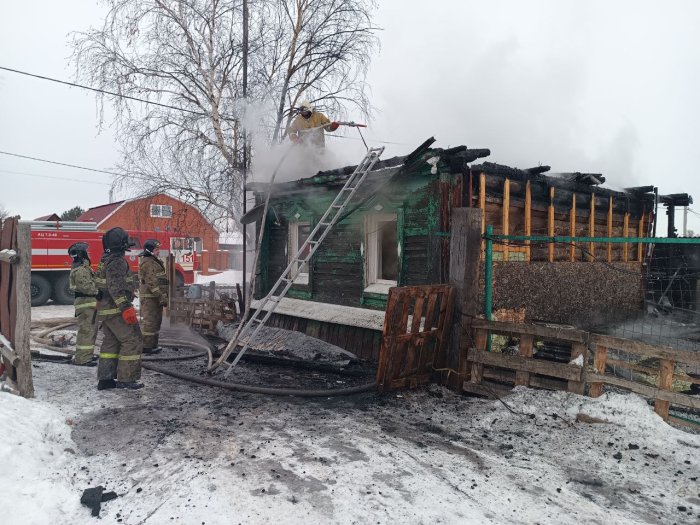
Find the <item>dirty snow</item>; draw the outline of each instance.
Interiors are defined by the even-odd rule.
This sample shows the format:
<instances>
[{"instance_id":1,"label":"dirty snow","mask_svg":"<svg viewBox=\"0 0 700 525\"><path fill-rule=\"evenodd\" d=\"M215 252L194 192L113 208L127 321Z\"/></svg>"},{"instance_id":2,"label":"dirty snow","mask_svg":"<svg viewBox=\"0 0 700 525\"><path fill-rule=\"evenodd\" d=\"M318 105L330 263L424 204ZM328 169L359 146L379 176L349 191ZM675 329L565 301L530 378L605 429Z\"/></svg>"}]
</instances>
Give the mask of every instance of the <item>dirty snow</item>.
<instances>
[{"instance_id":1,"label":"dirty snow","mask_svg":"<svg viewBox=\"0 0 700 525\"><path fill-rule=\"evenodd\" d=\"M83 489L101 484L121 496L103 505L102 523L148 524L313 523L605 523L697 523L700 518L700 437L667 426L639 396L612 393L593 399L572 394L518 388L501 402L459 396L437 387L384 395L369 393L344 398L302 399L258 396L198 386L144 370L145 389L133 392L95 391L95 370L37 361L34 366L37 399L29 401L0 394L0 419L5 422L0 435L0 498L12 502L8 524L96 523L79 501ZM582 415L604 423L581 423ZM190 362L193 372L205 364L196 361Z\"/></svg>"},{"instance_id":2,"label":"dirty snow","mask_svg":"<svg viewBox=\"0 0 700 525\"><path fill-rule=\"evenodd\" d=\"M581 367L585 366L584 365L584 356L582 355L580 355L575 358L576 359L571 360L569 364L575 365Z\"/></svg>"}]
</instances>

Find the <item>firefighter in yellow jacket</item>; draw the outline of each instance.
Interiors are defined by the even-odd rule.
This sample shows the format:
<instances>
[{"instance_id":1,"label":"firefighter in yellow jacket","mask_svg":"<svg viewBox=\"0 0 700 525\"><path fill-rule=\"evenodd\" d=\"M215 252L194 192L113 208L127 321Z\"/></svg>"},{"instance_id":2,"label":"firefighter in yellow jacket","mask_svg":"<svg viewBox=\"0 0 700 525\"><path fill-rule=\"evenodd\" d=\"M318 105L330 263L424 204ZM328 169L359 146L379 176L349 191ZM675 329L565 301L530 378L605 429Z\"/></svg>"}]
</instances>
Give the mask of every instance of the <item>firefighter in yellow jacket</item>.
<instances>
[{"instance_id":1,"label":"firefighter in yellow jacket","mask_svg":"<svg viewBox=\"0 0 700 525\"><path fill-rule=\"evenodd\" d=\"M142 321L141 330L143 336L144 354L150 354L157 353L162 349L158 347L159 333L162 321L163 309L168 303L168 280L163 262L156 256L160 243L154 239L147 239L144 244L144 251L140 254L139 271L140 284L139 291L140 310Z\"/></svg>"},{"instance_id":2,"label":"firefighter in yellow jacket","mask_svg":"<svg viewBox=\"0 0 700 525\"><path fill-rule=\"evenodd\" d=\"M115 227L106 232L102 239L104 252L97 269L96 280L98 288L102 293L102 297L98 302L98 314L103 334L103 339L100 349L98 368L98 390L114 388L139 389L145 386L139 381L141 374L142 341L136 311L132 304L137 286L137 278L131 271L125 257L126 250L132 245L125 230Z\"/></svg>"},{"instance_id":3,"label":"firefighter in yellow jacket","mask_svg":"<svg viewBox=\"0 0 700 525\"><path fill-rule=\"evenodd\" d=\"M77 242L69 247L68 253L73 260L69 278L69 285L74 294L75 315L78 319L78 330L76 340L76 350L72 363L81 366L96 366L93 358L97 329L96 314L97 300L100 296L95 280L95 275L91 267L91 262L88 255L88 244L84 242Z\"/></svg>"},{"instance_id":4,"label":"firefighter in yellow jacket","mask_svg":"<svg viewBox=\"0 0 700 525\"><path fill-rule=\"evenodd\" d=\"M310 103L305 101L301 103L298 113L286 132L291 141L320 149L325 148L325 139L324 130L328 132L332 132L338 129L339 125L337 122L331 122L323 113L316 111Z\"/></svg>"}]
</instances>

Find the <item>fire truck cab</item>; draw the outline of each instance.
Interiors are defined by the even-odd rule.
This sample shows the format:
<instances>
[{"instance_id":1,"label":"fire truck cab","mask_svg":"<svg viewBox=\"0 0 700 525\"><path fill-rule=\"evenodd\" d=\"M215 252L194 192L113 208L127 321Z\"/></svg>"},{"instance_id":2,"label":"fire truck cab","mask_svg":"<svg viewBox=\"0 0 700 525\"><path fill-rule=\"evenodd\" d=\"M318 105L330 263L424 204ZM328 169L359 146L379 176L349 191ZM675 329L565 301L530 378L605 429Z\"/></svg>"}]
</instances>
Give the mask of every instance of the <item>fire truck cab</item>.
<instances>
[{"instance_id":1,"label":"fire truck cab","mask_svg":"<svg viewBox=\"0 0 700 525\"><path fill-rule=\"evenodd\" d=\"M69 286L69 274L72 261L68 254L68 249L73 243L81 241L89 245L88 253L93 269L96 269L103 252L102 243L103 232L97 231L95 223L72 222L32 221L31 226L32 257L31 280L31 306L41 306L51 299L58 304L73 304L74 297ZM158 256L164 260L171 252L174 253L176 285L181 286L193 283L197 262L193 238L181 236L171 232L137 231L128 231L129 236L134 245L125 255L132 271L138 273L139 254L143 251L143 243L148 239L157 239L161 244Z\"/></svg>"}]
</instances>

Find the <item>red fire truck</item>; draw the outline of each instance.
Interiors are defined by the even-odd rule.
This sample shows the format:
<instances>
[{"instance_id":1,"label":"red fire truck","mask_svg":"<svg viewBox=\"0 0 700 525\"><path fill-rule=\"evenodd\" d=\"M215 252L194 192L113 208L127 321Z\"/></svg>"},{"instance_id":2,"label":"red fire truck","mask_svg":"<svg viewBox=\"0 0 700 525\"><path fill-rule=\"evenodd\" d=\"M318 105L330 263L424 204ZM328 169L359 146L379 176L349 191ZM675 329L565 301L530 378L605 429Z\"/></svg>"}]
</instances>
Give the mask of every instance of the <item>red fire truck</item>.
<instances>
[{"instance_id":1,"label":"red fire truck","mask_svg":"<svg viewBox=\"0 0 700 525\"><path fill-rule=\"evenodd\" d=\"M68 254L68 249L73 243L81 241L89 245L88 253L94 270L103 254L102 241L103 232L97 231L95 223L75 222L31 221L32 250L31 291L32 306L39 306L44 304L50 299L59 304L73 304L73 295L69 287L69 273L72 261ZM171 251L175 257L175 273L178 286L193 283L197 262L193 238L180 236L171 232L137 231L128 231L133 247L126 253L126 257L133 272L138 272L138 256L142 251L143 242L149 238L160 240L161 248L158 255L164 259Z\"/></svg>"}]
</instances>

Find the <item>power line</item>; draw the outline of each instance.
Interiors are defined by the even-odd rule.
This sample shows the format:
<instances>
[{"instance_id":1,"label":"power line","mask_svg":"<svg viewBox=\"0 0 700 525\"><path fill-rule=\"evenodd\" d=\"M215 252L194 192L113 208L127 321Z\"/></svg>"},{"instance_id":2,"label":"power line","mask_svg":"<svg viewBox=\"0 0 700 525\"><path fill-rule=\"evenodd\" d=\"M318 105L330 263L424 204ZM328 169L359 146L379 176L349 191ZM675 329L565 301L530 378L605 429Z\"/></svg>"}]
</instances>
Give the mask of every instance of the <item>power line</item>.
<instances>
[{"instance_id":1,"label":"power line","mask_svg":"<svg viewBox=\"0 0 700 525\"><path fill-rule=\"evenodd\" d=\"M97 169L66 163L44 159L8 152L4 151L0 151L0 154L21 158L42 162L52 164L64 166L79 169L100 173L104 173L113 176L117 176L121 175L118 173Z\"/></svg>"},{"instance_id":2,"label":"power line","mask_svg":"<svg viewBox=\"0 0 700 525\"><path fill-rule=\"evenodd\" d=\"M0 173L4 173L34 177L61 180L92 184L111 186L111 184L109 183L72 178L67 177L53 176L21 172L0 169Z\"/></svg>"},{"instance_id":3,"label":"power line","mask_svg":"<svg viewBox=\"0 0 700 525\"><path fill-rule=\"evenodd\" d=\"M92 91L117 97L176 110L202 116L209 116L209 113L193 110L152 101L114 92L79 84L32 73L2 66L0 66L0 70L3 70L60 84ZM236 118L224 115L219 116L225 120L237 120Z\"/></svg>"}]
</instances>

